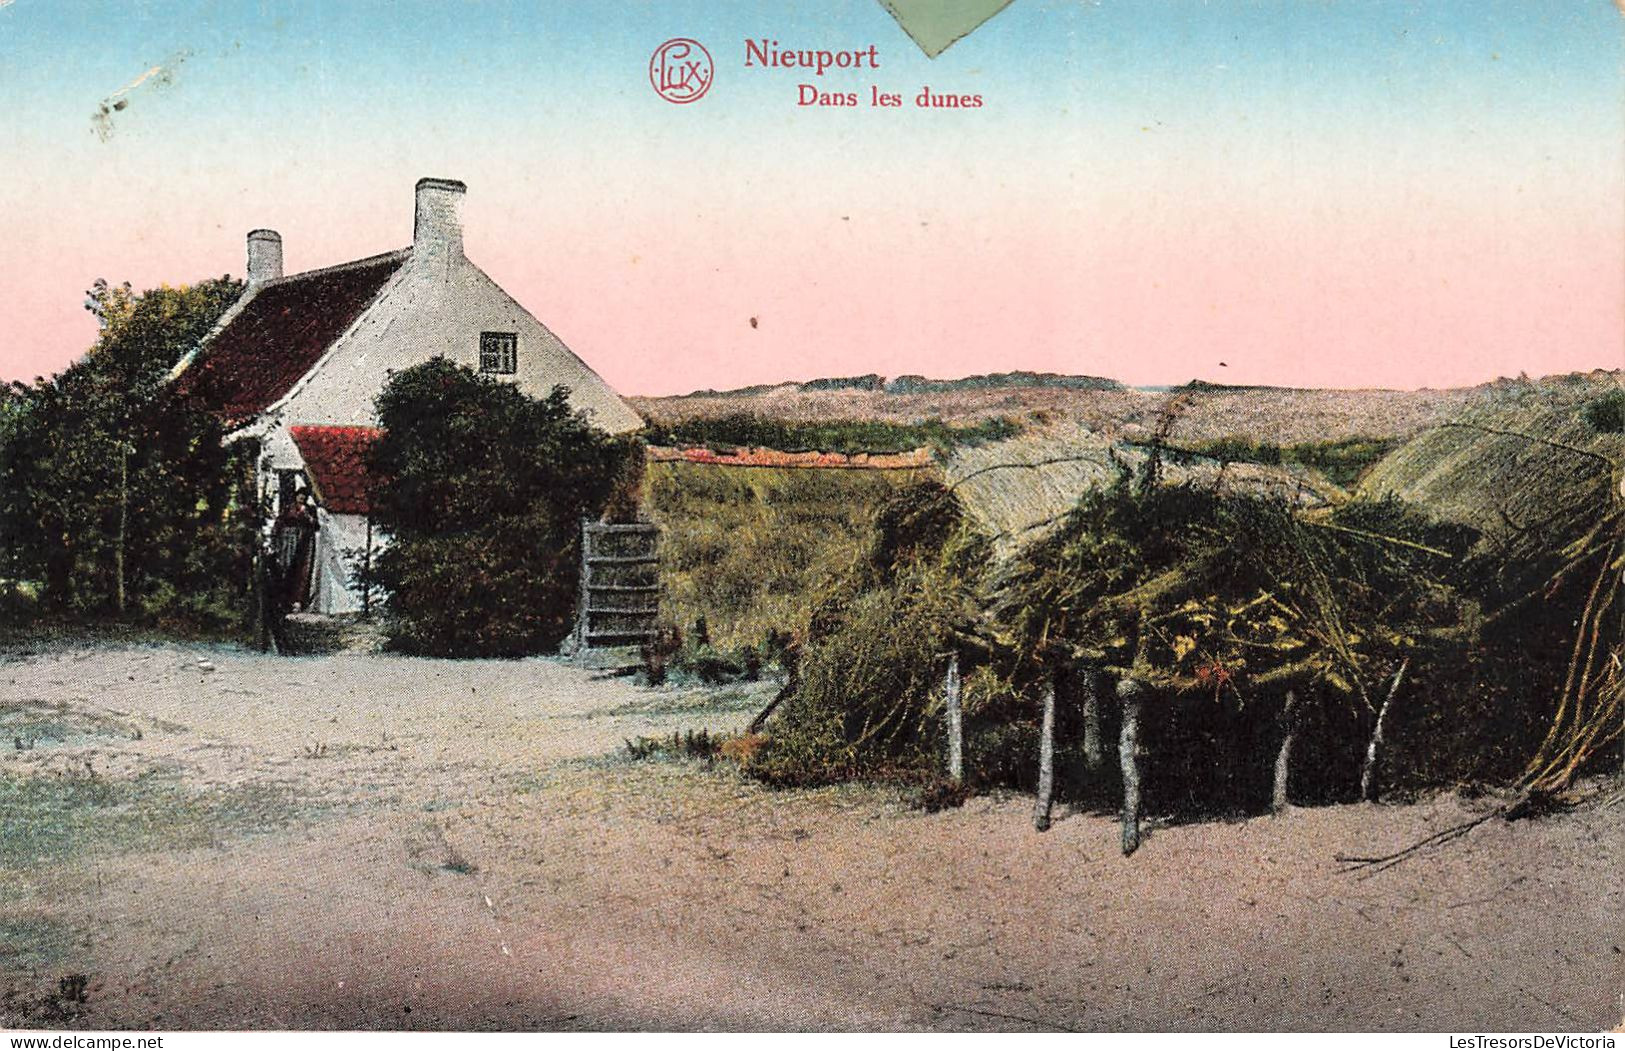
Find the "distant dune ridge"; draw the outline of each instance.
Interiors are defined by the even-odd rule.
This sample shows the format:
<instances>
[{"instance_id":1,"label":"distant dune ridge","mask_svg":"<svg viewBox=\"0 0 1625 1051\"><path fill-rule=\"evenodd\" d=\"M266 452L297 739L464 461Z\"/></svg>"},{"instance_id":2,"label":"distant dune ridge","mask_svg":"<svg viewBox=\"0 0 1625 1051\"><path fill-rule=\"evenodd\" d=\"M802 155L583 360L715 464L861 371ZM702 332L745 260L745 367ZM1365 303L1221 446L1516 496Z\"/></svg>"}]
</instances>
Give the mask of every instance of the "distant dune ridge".
<instances>
[{"instance_id":1,"label":"distant dune ridge","mask_svg":"<svg viewBox=\"0 0 1625 1051\"><path fill-rule=\"evenodd\" d=\"M875 373L849 377L829 377L775 384L756 385L725 390L703 389L670 398L747 397L788 390L807 392L846 390L879 391L895 394L1012 388L1052 388L1094 390L1120 390L1124 386L1116 380L1100 377L1019 371L975 375L954 379L936 379L910 373L890 379Z\"/></svg>"},{"instance_id":2,"label":"distant dune ridge","mask_svg":"<svg viewBox=\"0 0 1625 1051\"><path fill-rule=\"evenodd\" d=\"M1176 440L1195 441L1243 436L1283 443L1353 439L1403 439L1523 391L1558 390L1571 386L1625 382L1622 371L1597 370L1538 379L1501 379L1469 388L1411 390L1336 390L1225 386L1197 381L1166 390L1130 388L1110 379L1025 372L999 373L945 381L906 376L887 381L875 374L752 387L728 392L700 391L684 396L628 399L653 423L667 425L683 420L747 413L788 421L875 420L909 424L932 419L960 425L1000 417L1070 420L1106 434L1131 437L1148 432L1170 402L1177 402Z\"/></svg>"},{"instance_id":3,"label":"distant dune ridge","mask_svg":"<svg viewBox=\"0 0 1625 1051\"><path fill-rule=\"evenodd\" d=\"M1123 385L1115 380L1092 376L1017 371L971 376L952 380L932 379L917 375L900 376L886 383L884 388L887 393L902 394L1013 388L1052 388L1078 390L1123 390Z\"/></svg>"}]
</instances>

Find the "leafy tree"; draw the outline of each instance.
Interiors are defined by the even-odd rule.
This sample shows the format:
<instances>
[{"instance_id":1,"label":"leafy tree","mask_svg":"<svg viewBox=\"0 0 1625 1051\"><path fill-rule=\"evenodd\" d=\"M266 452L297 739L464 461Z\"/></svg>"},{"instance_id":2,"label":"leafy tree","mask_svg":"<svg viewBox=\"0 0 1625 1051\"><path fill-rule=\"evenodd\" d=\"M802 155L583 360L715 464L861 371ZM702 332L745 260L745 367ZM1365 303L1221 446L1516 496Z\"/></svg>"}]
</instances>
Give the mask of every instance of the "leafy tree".
<instances>
[{"instance_id":1,"label":"leafy tree","mask_svg":"<svg viewBox=\"0 0 1625 1051\"><path fill-rule=\"evenodd\" d=\"M554 648L569 629L579 576L580 519L600 515L618 496L638 449L597 429L569 405L565 387L539 399L440 357L396 374L376 401L384 436L373 446L374 520L392 542L374 562L370 579L385 590L393 641L408 652L445 656L514 656Z\"/></svg>"},{"instance_id":2,"label":"leafy tree","mask_svg":"<svg viewBox=\"0 0 1625 1051\"><path fill-rule=\"evenodd\" d=\"M0 429L0 547L7 552L3 575L40 581L46 607L77 616L108 614L220 622L239 610L233 590L246 582L248 518L235 490L231 452L221 446L220 424L202 409L179 401L166 378L177 362L197 344L240 293L241 283L222 277L179 288L166 286L140 293L99 280L87 294L86 307L101 324L97 340L85 355L57 375L12 387Z\"/></svg>"}]
</instances>

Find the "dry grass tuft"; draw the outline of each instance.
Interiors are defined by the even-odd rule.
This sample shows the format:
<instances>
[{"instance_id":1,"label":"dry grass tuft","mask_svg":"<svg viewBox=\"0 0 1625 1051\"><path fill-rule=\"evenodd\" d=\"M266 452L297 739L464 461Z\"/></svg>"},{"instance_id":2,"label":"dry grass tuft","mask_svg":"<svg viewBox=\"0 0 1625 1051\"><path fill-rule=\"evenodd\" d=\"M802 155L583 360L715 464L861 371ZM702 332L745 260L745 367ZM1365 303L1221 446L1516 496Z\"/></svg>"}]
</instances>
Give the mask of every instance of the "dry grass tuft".
<instances>
[{"instance_id":1,"label":"dry grass tuft","mask_svg":"<svg viewBox=\"0 0 1625 1051\"><path fill-rule=\"evenodd\" d=\"M652 519L662 526L663 615L686 631L703 616L709 628L711 644L722 651L758 645L772 632L797 633L818 605L852 569L873 542L875 512L884 498L925 473L913 471L831 471L656 463L649 467L646 501Z\"/></svg>"}]
</instances>

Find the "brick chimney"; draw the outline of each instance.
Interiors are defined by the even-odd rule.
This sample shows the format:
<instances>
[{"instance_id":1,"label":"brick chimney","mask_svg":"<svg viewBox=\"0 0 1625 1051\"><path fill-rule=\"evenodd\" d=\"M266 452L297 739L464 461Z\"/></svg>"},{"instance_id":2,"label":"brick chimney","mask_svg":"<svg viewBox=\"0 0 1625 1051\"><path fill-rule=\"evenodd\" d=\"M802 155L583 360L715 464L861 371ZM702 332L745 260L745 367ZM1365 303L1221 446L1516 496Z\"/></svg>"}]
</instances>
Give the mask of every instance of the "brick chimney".
<instances>
[{"instance_id":1,"label":"brick chimney","mask_svg":"<svg viewBox=\"0 0 1625 1051\"><path fill-rule=\"evenodd\" d=\"M247 279L249 284L256 285L283 276L283 249L281 237L276 231L265 229L256 229L247 234Z\"/></svg>"},{"instance_id":2,"label":"brick chimney","mask_svg":"<svg viewBox=\"0 0 1625 1051\"><path fill-rule=\"evenodd\" d=\"M425 177L417 182L415 190L414 254L425 257L460 257L463 253L463 238L460 212L466 186L462 181Z\"/></svg>"}]
</instances>

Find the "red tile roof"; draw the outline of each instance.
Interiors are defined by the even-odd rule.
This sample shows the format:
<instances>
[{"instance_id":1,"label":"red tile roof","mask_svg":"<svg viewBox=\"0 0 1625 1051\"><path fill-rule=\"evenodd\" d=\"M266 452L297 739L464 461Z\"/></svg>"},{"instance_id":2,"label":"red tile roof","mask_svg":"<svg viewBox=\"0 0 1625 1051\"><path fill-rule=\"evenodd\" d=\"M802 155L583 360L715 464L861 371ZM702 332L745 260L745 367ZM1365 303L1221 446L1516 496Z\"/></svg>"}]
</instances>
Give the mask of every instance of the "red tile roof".
<instances>
[{"instance_id":1,"label":"red tile roof","mask_svg":"<svg viewBox=\"0 0 1625 1051\"><path fill-rule=\"evenodd\" d=\"M406 252L398 252L272 281L259 288L225 328L215 334L177 378L177 393L196 400L225 419L229 427L244 425L285 395L365 309L406 259Z\"/></svg>"},{"instance_id":2,"label":"red tile roof","mask_svg":"<svg viewBox=\"0 0 1625 1051\"><path fill-rule=\"evenodd\" d=\"M369 482L367 458L371 445L383 433L379 428L352 426L310 426L295 425L288 429L303 459L318 503L332 514L366 514L370 512Z\"/></svg>"}]
</instances>

